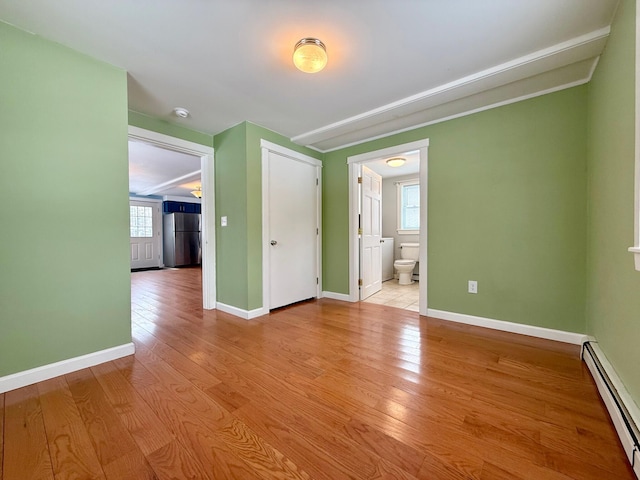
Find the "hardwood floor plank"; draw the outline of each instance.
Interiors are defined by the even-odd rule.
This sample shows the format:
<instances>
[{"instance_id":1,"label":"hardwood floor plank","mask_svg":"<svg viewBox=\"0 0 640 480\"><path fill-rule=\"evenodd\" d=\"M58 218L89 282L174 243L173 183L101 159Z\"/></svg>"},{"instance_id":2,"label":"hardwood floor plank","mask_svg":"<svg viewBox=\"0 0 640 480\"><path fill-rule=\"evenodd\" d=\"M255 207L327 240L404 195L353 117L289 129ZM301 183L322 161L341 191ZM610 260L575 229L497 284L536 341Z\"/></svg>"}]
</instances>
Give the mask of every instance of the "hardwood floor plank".
<instances>
[{"instance_id":1,"label":"hardwood floor plank","mask_svg":"<svg viewBox=\"0 0 640 480\"><path fill-rule=\"evenodd\" d=\"M205 369L201 367L186 356L158 340L142 328L133 328L134 340L143 344L153 353L159 355L169 363L178 372L186 378L195 386L201 390L205 391L220 384L221 381Z\"/></svg>"},{"instance_id":2,"label":"hardwood floor plank","mask_svg":"<svg viewBox=\"0 0 640 480\"><path fill-rule=\"evenodd\" d=\"M122 480L126 479L137 480L160 480L149 464L145 456L138 450L134 450L122 456L103 466L103 470L107 480Z\"/></svg>"},{"instance_id":3,"label":"hardwood floor plank","mask_svg":"<svg viewBox=\"0 0 640 480\"><path fill-rule=\"evenodd\" d=\"M234 450L238 452L239 456L256 472L266 480L276 478L281 479L310 480L310 476L296 465L262 439L241 421L235 419L230 425L218 431L218 435Z\"/></svg>"},{"instance_id":4,"label":"hardwood floor plank","mask_svg":"<svg viewBox=\"0 0 640 480\"><path fill-rule=\"evenodd\" d=\"M422 466L417 476L421 480L481 480L482 469L484 462L480 459L473 456L462 457L453 453L446 455L434 455L427 452Z\"/></svg>"},{"instance_id":5,"label":"hardwood floor plank","mask_svg":"<svg viewBox=\"0 0 640 480\"><path fill-rule=\"evenodd\" d=\"M54 480L54 475L44 424L37 386L33 385L5 393L4 460L4 480L16 480L33 479Z\"/></svg>"},{"instance_id":6,"label":"hardwood floor plank","mask_svg":"<svg viewBox=\"0 0 640 480\"><path fill-rule=\"evenodd\" d=\"M185 478L230 479L312 478L318 480L362 479L499 480L503 478L534 480L634 480L633 474L589 372L579 357L578 346L434 319L386 306L321 299L285 307L249 321L218 311L202 309L200 269L189 268L132 273L132 332L136 354L0 396L0 480L47 478L100 478L99 467L107 480Z\"/></svg>"},{"instance_id":7,"label":"hardwood floor plank","mask_svg":"<svg viewBox=\"0 0 640 480\"><path fill-rule=\"evenodd\" d=\"M313 478L317 480L333 480L341 478L356 478L344 467L335 461L331 455L319 449L305 438L292 431L288 426L272 418L269 414L264 412L252 405L245 405L236 411L235 415L268 442L293 460Z\"/></svg>"},{"instance_id":8,"label":"hardwood floor plank","mask_svg":"<svg viewBox=\"0 0 640 480\"><path fill-rule=\"evenodd\" d=\"M153 452L173 441L173 436L130 384L126 380L112 363L108 362L91 368L107 399L144 455L148 455Z\"/></svg>"},{"instance_id":9,"label":"hardwood floor plank","mask_svg":"<svg viewBox=\"0 0 640 480\"><path fill-rule=\"evenodd\" d=\"M105 477L99 461L93 448L84 423L64 377L58 377L38 384L38 389L45 427L53 469L56 480L81 478L94 479L104 479Z\"/></svg>"},{"instance_id":10,"label":"hardwood floor plank","mask_svg":"<svg viewBox=\"0 0 640 480\"><path fill-rule=\"evenodd\" d=\"M383 459L397 468L413 476L417 475L426 455L422 452L405 444L389 436L378 430L353 418L345 427L345 431L349 438L366 447Z\"/></svg>"},{"instance_id":11,"label":"hardwood floor plank","mask_svg":"<svg viewBox=\"0 0 640 480\"><path fill-rule=\"evenodd\" d=\"M90 369L85 369L66 375L66 379L88 433L101 465L106 465L135 450L140 450L122 422L120 418L106 398L105 394Z\"/></svg>"},{"instance_id":12,"label":"hardwood floor plank","mask_svg":"<svg viewBox=\"0 0 640 480\"><path fill-rule=\"evenodd\" d=\"M246 464L216 435L216 426L225 426L224 424L208 423L197 411L193 411L189 406L184 404L171 388L163 386L161 382L150 384L143 379L137 379L141 381L139 386L133 385L145 401L153 410L162 423L169 428L178 441L194 454L196 459L206 471L211 472L213 478L217 480L245 478L258 478Z\"/></svg>"},{"instance_id":13,"label":"hardwood floor plank","mask_svg":"<svg viewBox=\"0 0 640 480\"><path fill-rule=\"evenodd\" d=\"M147 455L147 459L160 480L184 479L199 480L213 479L209 472L206 471L199 462L195 460L189 452L178 442L174 440L152 453Z\"/></svg>"}]
</instances>

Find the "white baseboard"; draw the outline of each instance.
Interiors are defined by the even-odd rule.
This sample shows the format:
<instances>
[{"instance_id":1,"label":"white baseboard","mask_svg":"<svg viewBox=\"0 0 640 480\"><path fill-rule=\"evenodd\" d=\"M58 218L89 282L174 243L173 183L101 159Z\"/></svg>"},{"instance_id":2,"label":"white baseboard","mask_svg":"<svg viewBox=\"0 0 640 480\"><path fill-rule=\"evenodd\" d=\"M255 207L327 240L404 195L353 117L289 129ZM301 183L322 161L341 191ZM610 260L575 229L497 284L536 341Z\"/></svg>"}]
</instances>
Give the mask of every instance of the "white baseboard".
<instances>
[{"instance_id":1,"label":"white baseboard","mask_svg":"<svg viewBox=\"0 0 640 480\"><path fill-rule=\"evenodd\" d=\"M326 291L322 291L322 297L325 298L333 299L342 301L351 302L351 300L350 295Z\"/></svg>"},{"instance_id":2,"label":"white baseboard","mask_svg":"<svg viewBox=\"0 0 640 480\"><path fill-rule=\"evenodd\" d=\"M133 343L128 343L122 345L57 362L28 370L5 376L0 378L0 393L2 393L43 381L79 370L127 356L135 353L135 347Z\"/></svg>"},{"instance_id":3,"label":"white baseboard","mask_svg":"<svg viewBox=\"0 0 640 480\"><path fill-rule=\"evenodd\" d=\"M514 333L563 342L572 344L581 345L588 340L588 336L583 334L564 331L546 328L481 317L438 310L432 309L427 309L427 316L450 321Z\"/></svg>"},{"instance_id":4,"label":"white baseboard","mask_svg":"<svg viewBox=\"0 0 640 480\"><path fill-rule=\"evenodd\" d=\"M640 480L640 456L616 399L614 398L590 353L586 351L582 357L589 369L615 428L624 450L636 476ZM611 364L597 342L590 342L590 346L601 367L604 371L623 406L631 420L636 426L640 425L640 410L632 398Z\"/></svg>"},{"instance_id":5,"label":"white baseboard","mask_svg":"<svg viewBox=\"0 0 640 480\"><path fill-rule=\"evenodd\" d=\"M270 313L263 308L260 308L248 311L234 306L228 305L220 302L216 302L216 309L247 320L255 318Z\"/></svg>"}]
</instances>

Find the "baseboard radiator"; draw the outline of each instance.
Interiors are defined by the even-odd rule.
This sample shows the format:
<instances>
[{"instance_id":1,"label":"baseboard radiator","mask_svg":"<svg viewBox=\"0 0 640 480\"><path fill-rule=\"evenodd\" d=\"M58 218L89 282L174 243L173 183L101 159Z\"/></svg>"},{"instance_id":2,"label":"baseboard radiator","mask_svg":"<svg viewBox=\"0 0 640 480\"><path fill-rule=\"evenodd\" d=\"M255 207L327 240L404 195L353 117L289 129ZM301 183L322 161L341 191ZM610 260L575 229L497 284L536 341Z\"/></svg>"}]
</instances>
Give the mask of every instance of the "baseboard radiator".
<instances>
[{"instance_id":1,"label":"baseboard radiator","mask_svg":"<svg viewBox=\"0 0 640 480\"><path fill-rule=\"evenodd\" d=\"M596 342L587 341L583 345L582 358L588 367L595 381L601 397L607 408L628 459L637 478L640 479L640 431L638 427L639 416L637 407Z\"/></svg>"}]
</instances>

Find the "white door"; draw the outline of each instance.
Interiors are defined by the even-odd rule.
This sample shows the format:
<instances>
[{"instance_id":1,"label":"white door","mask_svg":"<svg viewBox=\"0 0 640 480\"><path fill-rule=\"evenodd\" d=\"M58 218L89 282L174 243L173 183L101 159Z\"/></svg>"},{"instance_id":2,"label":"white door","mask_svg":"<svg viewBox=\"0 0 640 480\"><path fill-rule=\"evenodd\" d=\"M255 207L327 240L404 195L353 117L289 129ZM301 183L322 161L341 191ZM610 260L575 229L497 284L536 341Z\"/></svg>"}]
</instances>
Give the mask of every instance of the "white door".
<instances>
[{"instance_id":1,"label":"white door","mask_svg":"<svg viewBox=\"0 0 640 480\"><path fill-rule=\"evenodd\" d=\"M382 250L381 246L382 230L382 177L363 165L361 177L361 231L360 264L362 284L360 291L360 301L381 290L382 278Z\"/></svg>"},{"instance_id":2,"label":"white door","mask_svg":"<svg viewBox=\"0 0 640 480\"><path fill-rule=\"evenodd\" d=\"M131 269L135 269L155 267L161 266L160 245L161 236L159 219L160 211L160 204L130 200L130 235Z\"/></svg>"},{"instance_id":3,"label":"white door","mask_svg":"<svg viewBox=\"0 0 640 480\"><path fill-rule=\"evenodd\" d=\"M318 271L317 261L318 229L318 167L302 161L296 160L269 150L268 165L269 237L269 308L272 309L317 296Z\"/></svg>"}]
</instances>

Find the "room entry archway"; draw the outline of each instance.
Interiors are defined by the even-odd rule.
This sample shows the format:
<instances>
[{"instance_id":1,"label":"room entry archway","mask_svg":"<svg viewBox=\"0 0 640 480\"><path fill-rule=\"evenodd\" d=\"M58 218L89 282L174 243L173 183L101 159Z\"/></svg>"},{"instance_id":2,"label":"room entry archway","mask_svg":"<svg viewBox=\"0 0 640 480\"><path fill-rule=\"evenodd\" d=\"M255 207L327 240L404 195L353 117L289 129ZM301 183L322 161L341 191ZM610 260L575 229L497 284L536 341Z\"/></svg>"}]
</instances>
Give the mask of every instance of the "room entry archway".
<instances>
[{"instance_id":1,"label":"room entry archway","mask_svg":"<svg viewBox=\"0 0 640 480\"><path fill-rule=\"evenodd\" d=\"M426 226L428 215L427 201L428 195L428 156L429 138L348 157L347 161L349 172L349 301L354 302L359 301L359 286L360 258L358 210L359 195L358 182L362 164L379 158L396 156L408 151L419 150L420 158L420 169L419 173L420 185L420 224ZM419 262L419 311L420 315L427 316L427 284L428 278L427 237L428 232L427 228L421 228L419 238L420 245Z\"/></svg>"},{"instance_id":2,"label":"room entry archway","mask_svg":"<svg viewBox=\"0 0 640 480\"><path fill-rule=\"evenodd\" d=\"M201 175L202 193L201 204L202 210L201 214L202 244L202 296L204 309L214 309L216 305L216 276L215 221L214 168L214 148L133 126L129 126L128 131L129 140L141 141L165 149L200 157L201 161Z\"/></svg>"}]
</instances>

